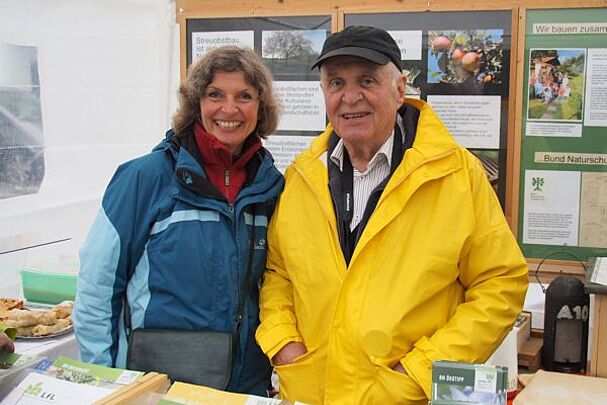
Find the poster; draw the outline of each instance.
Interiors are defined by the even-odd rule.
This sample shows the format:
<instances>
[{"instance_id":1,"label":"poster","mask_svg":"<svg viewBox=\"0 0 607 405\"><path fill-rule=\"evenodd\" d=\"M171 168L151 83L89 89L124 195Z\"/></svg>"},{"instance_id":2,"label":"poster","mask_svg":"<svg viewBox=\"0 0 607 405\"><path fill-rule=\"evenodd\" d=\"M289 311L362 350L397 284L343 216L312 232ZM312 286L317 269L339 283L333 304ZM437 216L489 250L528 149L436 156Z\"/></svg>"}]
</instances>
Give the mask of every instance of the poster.
<instances>
[{"instance_id":1,"label":"poster","mask_svg":"<svg viewBox=\"0 0 607 405\"><path fill-rule=\"evenodd\" d=\"M429 103L459 143L467 148L479 158L503 206L505 205L509 91L512 11L494 11L377 13L365 14L344 14L345 26L358 25L373 25L387 30L395 39L401 50L402 71L407 79L406 94L408 98L419 98Z\"/></svg>"},{"instance_id":2,"label":"poster","mask_svg":"<svg viewBox=\"0 0 607 405\"><path fill-rule=\"evenodd\" d=\"M325 39L327 35L326 31L321 29L313 30L264 30L262 33L262 56L274 74L278 76L285 75L292 75L296 76L303 71L309 70L320 54Z\"/></svg>"},{"instance_id":3,"label":"poster","mask_svg":"<svg viewBox=\"0 0 607 405\"><path fill-rule=\"evenodd\" d=\"M584 98L584 89L586 60L585 49L555 48L547 49L531 49L529 57L529 88L527 104L527 120L580 122L582 118L582 109Z\"/></svg>"},{"instance_id":4,"label":"poster","mask_svg":"<svg viewBox=\"0 0 607 405\"><path fill-rule=\"evenodd\" d=\"M428 83L443 83L466 84L474 91L478 91L485 85L502 83L504 51L503 46L503 29L478 29L476 30L462 30L428 31L429 44L428 49Z\"/></svg>"},{"instance_id":5,"label":"poster","mask_svg":"<svg viewBox=\"0 0 607 405\"><path fill-rule=\"evenodd\" d=\"M559 246L563 245L578 246L578 216L580 203L579 198L580 182L581 178L580 172L572 171L555 171L529 170L525 173L525 202L523 243L540 243L546 245L554 245Z\"/></svg>"},{"instance_id":6,"label":"poster","mask_svg":"<svg viewBox=\"0 0 607 405\"><path fill-rule=\"evenodd\" d=\"M607 47L600 49L588 49L588 58L586 87L585 91L587 98L585 106L585 118L584 125L588 126L607 127Z\"/></svg>"},{"instance_id":7,"label":"poster","mask_svg":"<svg viewBox=\"0 0 607 405\"><path fill-rule=\"evenodd\" d=\"M525 257L541 259L558 250L564 252L567 260L574 256L584 261L590 257L607 255L607 141L605 130L607 123L607 22L607 9L575 9L528 10L526 20L524 79L524 89L522 110L521 171L519 194L519 239Z\"/></svg>"},{"instance_id":8,"label":"poster","mask_svg":"<svg viewBox=\"0 0 607 405\"><path fill-rule=\"evenodd\" d=\"M484 96L466 95L462 96L446 95L428 95L427 100L457 141L464 147L472 149L499 149L500 107L500 96Z\"/></svg>"},{"instance_id":9,"label":"poster","mask_svg":"<svg viewBox=\"0 0 607 405\"><path fill-rule=\"evenodd\" d=\"M422 52L422 31L420 30L409 31L397 30L388 30L389 34L392 36L399 47L401 52L401 56L402 60L421 60Z\"/></svg>"},{"instance_id":10,"label":"poster","mask_svg":"<svg viewBox=\"0 0 607 405\"><path fill-rule=\"evenodd\" d=\"M198 32L192 33L192 49L191 51L193 60L195 60L201 55L213 49L221 46L230 45L254 48L254 35L253 31L221 31L217 32Z\"/></svg>"},{"instance_id":11,"label":"poster","mask_svg":"<svg viewBox=\"0 0 607 405\"><path fill-rule=\"evenodd\" d=\"M283 110L279 121L278 130L308 131L321 132L325 129L326 124L325 101L318 81L274 81L274 89L283 106Z\"/></svg>"},{"instance_id":12,"label":"poster","mask_svg":"<svg viewBox=\"0 0 607 405\"><path fill-rule=\"evenodd\" d=\"M319 71L309 69L320 54L324 42L331 29L331 16L302 16L300 17L269 17L198 19L186 19L187 50L186 61L188 65L204 51L227 43L248 46L260 55L274 77L274 89L282 104L282 111L277 130L263 143L275 158L276 167L283 172L295 157L309 145L313 138L325 129L327 123L324 100L319 83Z\"/></svg>"},{"instance_id":13,"label":"poster","mask_svg":"<svg viewBox=\"0 0 607 405\"><path fill-rule=\"evenodd\" d=\"M581 194L582 204L580 212L580 245L599 248L607 246L607 173L589 172L585 172L582 176L582 187Z\"/></svg>"},{"instance_id":14,"label":"poster","mask_svg":"<svg viewBox=\"0 0 607 405\"><path fill-rule=\"evenodd\" d=\"M283 173L288 166L295 158L299 153L309 147L314 138L309 136L294 136L274 135L269 137L263 141L264 147L271 151L276 166Z\"/></svg>"}]
</instances>

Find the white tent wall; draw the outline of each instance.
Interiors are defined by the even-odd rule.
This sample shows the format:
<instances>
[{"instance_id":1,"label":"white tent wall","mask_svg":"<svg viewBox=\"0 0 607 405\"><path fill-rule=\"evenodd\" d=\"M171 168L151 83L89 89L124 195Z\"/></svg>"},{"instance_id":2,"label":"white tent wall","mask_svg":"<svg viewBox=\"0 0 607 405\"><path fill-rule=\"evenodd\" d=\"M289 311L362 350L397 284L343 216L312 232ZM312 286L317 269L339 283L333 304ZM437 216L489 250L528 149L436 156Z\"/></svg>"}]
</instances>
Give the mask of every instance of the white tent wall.
<instances>
[{"instance_id":1,"label":"white tent wall","mask_svg":"<svg viewBox=\"0 0 607 405\"><path fill-rule=\"evenodd\" d=\"M170 116L174 108L179 71L178 29L174 21L174 3L169 0L0 0L0 42L37 47L45 168L44 178L38 193L0 199L0 296L19 294L19 270L26 267L44 270L76 273L78 269L78 251L99 208L101 196L118 164L147 152L162 138L170 123ZM68 241L48 244L63 239Z\"/></svg>"}]
</instances>

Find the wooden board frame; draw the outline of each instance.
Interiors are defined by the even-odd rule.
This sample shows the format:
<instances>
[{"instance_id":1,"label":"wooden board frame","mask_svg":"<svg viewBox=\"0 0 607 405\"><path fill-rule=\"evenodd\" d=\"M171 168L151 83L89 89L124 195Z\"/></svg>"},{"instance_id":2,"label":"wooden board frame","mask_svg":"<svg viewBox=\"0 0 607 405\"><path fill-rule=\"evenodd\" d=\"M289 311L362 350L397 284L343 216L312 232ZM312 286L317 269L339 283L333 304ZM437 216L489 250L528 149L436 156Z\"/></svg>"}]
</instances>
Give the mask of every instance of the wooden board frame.
<instances>
[{"instance_id":1,"label":"wooden board frame","mask_svg":"<svg viewBox=\"0 0 607 405\"><path fill-rule=\"evenodd\" d=\"M515 128L514 116L516 109L515 87L518 67L518 57L517 52L518 48L519 18L519 8L504 5L487 9L485 8L470 8L466 10L434 6L427 1L421 8L417 7L409 7L405 10L398 10L391 8L385 8L373 7L368 9L359 7L343 7L338 10L338 26L341 31L345 26L345 15L374 13L372 14L414 12L456 12L477 11L508 11L512 14L511 23L510 60L509 82L508 93L509 95L507 107L508 111L506 135L507 139L505 147L506 153L506 160L503 168L505 177L503 206L505 215L508 223L511 227L516 224L511 213L513 206L519 202L513 199L514 193L512 189L513 185L512 179L518 176L518 170L514 170L513 162L514 158L514 150Z\"/></svg>"},{"instance_id":2,"label":"wooden board frame","mask_svg":"<svg viewBox=\"0 0 607 405\"><path fill-rule=\"evenodd\" d=\"M512 140L514 153L512 163L513 175L510 179L511 185L510 224L514 234L518 237L520 214L519 210L520 204L520 189L521 151L523 140L522 128L523 124L524 87L525 63L526 27L527 23L526 18L528 11L559 9L607 8L607 1L585 1L573 2L556 0L550 5L541 4L531 1L523 3L519 10L519 27L518 50L516 83L522 83L515 88L517 104L514 117L515 132ZM572 276L584 281L587 264L586 261L574 260L572 254L560 254L561 260L550 259L544 261L541 256L533 258L527 257L531 281L536 281L534 274L539 264L543 261L542 266L538 273L541 282L549 282L559 275ZM559 257L559 253L563 248L555 245L553 250L546 257ZM521 239L518 244L523 245Z\"/></svg>"},{"instance_id":3,"label":"wooden board frame","mask_svg":"<svg viewBox=\"0 0 607 405\"><path fill-rule=\"evenodd\" d=\"M488 0L481 2L473 1L421 0L340 0L310 0L303 2L296 0L244 0L229 3L205 0L176 0L176 20L180 25L180 64L181 78L185 77L186 69L186 19L291 16L332 15L331 30L335 32L344 28L344 15L350 13L379 13L390 12L512 10L511 63L508 112L505 213L508 222L514 234L518 232L520 180L520 160L523 86L517 84L522 83L524 75L525 18L527 10L539 9L588 8L607 7L607 0ZM542 265L539 275L541 282L548 282L560 274L572 275L584 279L584 266L574 261L554 260L547 260ZM529 258L530 278L535 281L534 273L540 260Z\"/></svg>"}]
</instances>

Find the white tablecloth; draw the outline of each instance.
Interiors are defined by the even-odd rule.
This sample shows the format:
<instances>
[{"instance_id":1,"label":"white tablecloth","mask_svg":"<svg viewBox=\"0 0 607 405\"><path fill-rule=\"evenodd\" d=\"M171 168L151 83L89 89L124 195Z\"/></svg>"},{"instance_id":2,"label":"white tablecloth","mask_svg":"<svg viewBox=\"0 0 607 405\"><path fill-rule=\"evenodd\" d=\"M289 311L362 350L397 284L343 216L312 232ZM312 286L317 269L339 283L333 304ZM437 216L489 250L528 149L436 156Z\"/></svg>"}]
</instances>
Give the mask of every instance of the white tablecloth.
<instances>
[{"instance_id":1,"label":"white tablecloth","mask_svg":"<svg viewBox=\"0 0 607 405\"><path fill-rule=\"evenodd\" d=\"M17 339L15 342L15 352L20 354L35 355L43 356L53 361L58 357L63 355L75 359L79 359L79 354L78 345L74 333L70 332L68 334L51 338L39 339Z\"/></svg>"}]
</instances>

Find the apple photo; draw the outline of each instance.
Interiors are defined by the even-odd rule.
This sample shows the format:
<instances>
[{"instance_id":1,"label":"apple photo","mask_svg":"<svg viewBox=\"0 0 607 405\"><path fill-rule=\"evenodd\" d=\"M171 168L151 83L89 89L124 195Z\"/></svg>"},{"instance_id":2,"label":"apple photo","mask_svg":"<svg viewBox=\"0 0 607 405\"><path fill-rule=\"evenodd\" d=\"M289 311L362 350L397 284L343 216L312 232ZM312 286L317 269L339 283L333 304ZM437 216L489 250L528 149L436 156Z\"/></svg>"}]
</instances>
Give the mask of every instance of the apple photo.
<instances>
[{"instance_id":1,"label":"apple photo","mask_svg":"<svg viewBox=\"0 0 607 405\"><path fill-rule=\"evenodd\" d=\"M552 120L581 121L582 115L585 63L585 49L531 49L529 58L528 109L527 119L532 120Z\"/></svg>"},{"instance_id":2,"label":"apple photo","mask_svg":"<svg viewBox=\"0 0 607 405\"><path fill-rule=\"evenodd\" d=\"M503 30L497 29L483 30L430 31L428 31L428 83L447 83L454 84L471 83L484 85L494 83L502 83L503 58Z\"/></svg>"}]
</instances>

